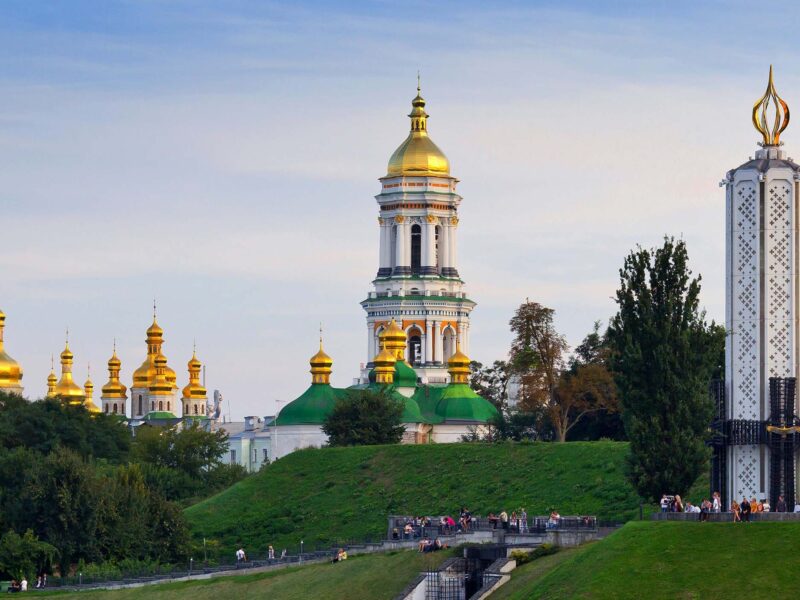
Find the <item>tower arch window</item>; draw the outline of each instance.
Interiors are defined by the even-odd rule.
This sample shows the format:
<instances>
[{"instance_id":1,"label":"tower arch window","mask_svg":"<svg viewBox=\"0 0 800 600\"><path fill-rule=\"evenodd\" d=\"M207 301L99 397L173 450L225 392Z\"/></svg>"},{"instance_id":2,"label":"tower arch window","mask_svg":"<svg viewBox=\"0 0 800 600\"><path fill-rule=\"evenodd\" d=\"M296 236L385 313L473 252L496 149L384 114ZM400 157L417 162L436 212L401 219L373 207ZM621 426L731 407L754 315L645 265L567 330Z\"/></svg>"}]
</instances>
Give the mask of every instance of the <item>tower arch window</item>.
<instances>
[{"instance_id":1,"label":"tower arch window","mask_svg":"<svg viewBox=\"0 0 800 600\"><path fill-rule=\"evenodd\" d=\"M421 340L422 334L418 328L414 327L408 331L407 360L410 364L415 365L421 364L422 360L422 344Z\"/></svg>"},{"instance_id":2,"label":"tower arch window","mask_svg":"<svg viewBox=\"0 0 800 600\"><path fill-rule=\"evenodd\" d=\"M159 411L163 411L163 401L159 401Z\"/></svg>"},{"instance_id":3,"label":"tower arch window","mask_svg":"<svg viewBox=\"0 0 800 600\"><path fill-rule=\"evenodd\" d=\"M449 325L444 331L442 335L443 341L443 362L447 362L455 352L456 340L455 332Z\"/></svg>"},{"instance_id":4,"label":"tower arch window","mask_svg":"<svg viewBox=\"0 0 800 600\"><path fill-rule=\"evenodd\" d=\"M412 274L419 275L421 268L421 256L422 236L421 227L418 223L411 226L411 266Z\"/></svg>"}]
</instances>

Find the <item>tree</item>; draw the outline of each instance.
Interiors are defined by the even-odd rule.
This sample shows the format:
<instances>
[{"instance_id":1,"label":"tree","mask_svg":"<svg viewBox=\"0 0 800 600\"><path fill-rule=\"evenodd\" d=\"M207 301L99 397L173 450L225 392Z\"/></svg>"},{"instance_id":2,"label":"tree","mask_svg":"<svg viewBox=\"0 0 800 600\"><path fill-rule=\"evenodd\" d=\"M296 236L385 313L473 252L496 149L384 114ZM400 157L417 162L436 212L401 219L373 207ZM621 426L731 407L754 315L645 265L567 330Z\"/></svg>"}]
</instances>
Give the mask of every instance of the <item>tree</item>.
<instances>
[{"instance_id":1,"label":"tree","mask_svg":"<svg viewBox=\"0 0 800 600\"><path fill-rule=\"evenodd\" d=\"M508 397L508 387L512 374L509 363L505 361L496 360L491 366L484 366L481 362L471 361L470 366L470 387L478 394L490 402L501 412L507 405Z\"/></svg>"},{"instance_id":2,"label":"tree","mask_svg":"<svg viewBox=\"0 0 800 600\"><path fill-rule=\"evenodd\" d=\"M39 540L29 528L22 537L12 530L4 534L0 540L0 574L19 580L26 578L32 580L39 574L49 570L57 554L56 548L49 544Z\"/></svg>"},{"instance_id":3,"label":"tree","mask_svg":"<svg viewBox=\"0 0 800 600\"><path fill-rule=\"evenodd\" d=\"M614 413L617 409L617 401L616 388L612 375L604 365L595 363L577 365L574 369L563 373L556 391L556 400L548 409L548 415L559 441L566 441L567 433L585 416L604 410Z\"/></svg>"},{"instance_id":4,"label":"tree","mask_svg":"<svg viewBox=\"0 0 800 600\"><path fill-rule=\"evenodd\" d=\"M404 430L401 421L404 408L402 401L393 398L388 391L354 390L342 398L338 399L323 425L322 429L328 437L328 443L332 446L342 446L392 444L400 443Z\"/></svg>"},{"instance_id":5,"label":"tree","mask_svg":"<svg viewBox=\"0 0 800 600\"><path fill-rule=\"evenodd\" d=\"M611 361L621 399L625 427L631 446L629 478L642 497L657 500L663 492L684 493L707 466L709 452L704 443L713 408L708 389L710 378L719 358L725 335L724 329L705 320L705 313L699 309L700 276L693 278L688 266L688 254L684 242L666 238L662 247L648 250L639 247L627 256L620 271L620 286L616 293L618 312L611 321L608 336L612 352Z\"/></svg>"}]
</instances>

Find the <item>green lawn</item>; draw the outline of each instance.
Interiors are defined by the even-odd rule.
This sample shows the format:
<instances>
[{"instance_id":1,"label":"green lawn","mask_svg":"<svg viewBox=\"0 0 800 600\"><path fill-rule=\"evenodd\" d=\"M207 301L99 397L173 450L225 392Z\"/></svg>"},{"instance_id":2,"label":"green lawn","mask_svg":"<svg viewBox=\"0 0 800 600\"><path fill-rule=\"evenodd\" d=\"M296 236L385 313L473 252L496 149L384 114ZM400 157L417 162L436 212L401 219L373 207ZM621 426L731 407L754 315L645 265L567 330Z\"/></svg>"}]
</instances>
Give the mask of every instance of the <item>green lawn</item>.
<instances>
[{"instance_id":1,"label":"green lawn","mask_svg":"<svg viewBox=\"0 0 800 600\"><path fill-rule=\"evenodd\" d=\"M632 522L604 540L582 547L547 573L516 585L498 598L527 599L661 599L793 598L798 596L794 578L800 567L800 523L755 523L751 524L715 523ZM509 586L517 583L513 575ZM525 571L521 568L519 577L524 577Z\"/></svg>"},{"instance_id":2,"label":"green lawn","mask_svg":"<svg viewBox=\"0 0 800 600\"><path fill-rule=\"evenodd\" d=\"M447 551L424 555L412 551L392 553L354 556L342 563L312 565L268 572L254 575L224 577L207 580L163 584L115 591L100 590L92 592L43 594L58 599L85 598L116 600L135 600L146 598L150 600L169 600L189 598L193 600L218 600L222 598L251 599L272 598L283 600L340 600L344 598L351 600L390 600L398 594L422 571L436 567L453 553Z\"/></svg>"},{"instance_id":3,"label":"green lawn","mask_svg":"<svg viewBox=\"0 0 800 600\"><path fill-rule=\"evenodd\" d=\"M525 507L530 515L549 513L550 507L557 507L561 514L592 514L604 519L625 520L638 517L639 498L624 477L624 464L629 445L617 442L572 442L568 443L450 444L377 446L369 447L311 449L295 452L223 492L185 510L196 541L205 538L217 541L228 555L241 542L252 556L265 554L269 543L277 548L296 546L302 538L308 548L317 542L384 537L388 514L455 514L463 503L478 514ZM699 493L707 493L702 482Z\"/></svg>"}]
</instances>

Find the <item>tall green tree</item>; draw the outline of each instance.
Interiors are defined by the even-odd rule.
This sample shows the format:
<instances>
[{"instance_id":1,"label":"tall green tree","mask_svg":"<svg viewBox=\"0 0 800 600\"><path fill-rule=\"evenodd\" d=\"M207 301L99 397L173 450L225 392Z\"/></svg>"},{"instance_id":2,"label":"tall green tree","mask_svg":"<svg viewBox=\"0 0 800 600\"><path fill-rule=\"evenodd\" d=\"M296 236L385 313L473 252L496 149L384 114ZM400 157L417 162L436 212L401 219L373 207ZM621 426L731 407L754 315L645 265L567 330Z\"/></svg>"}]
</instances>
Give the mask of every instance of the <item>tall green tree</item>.
<instances>
[{"instance_id":1,"label":"tall green tree","mask_svg":"<svg viewBox=\"0 0 800 600\"><path fill-rule=\"evenodd\" d=\"M616 294L618 312L611 321L608 332L612 365L621 398L624 425L631 444L629 478L642 497L656 500L665 492L684 493L707 466L709 454L704 442L713 409L708 386L725 338L724 328L706 321L705 312L699 308L700 276L693 277L688 265L688 254L684 242L666 238L662 247L648 250L639 247L627 256L620 271L620 286Z\"/></svg>"},{"instance_id":2,"label":"tall green tree","mask_svg":"<svg viewBox=\"0 0 800 600\"><path fill-rule=\"evenodd\" d=\"M337 400L333 409L324 422L322 429L328 436L330 446L343 446L389 444L400 443L404 429L401 423L402 414L404 409L403 403L385 391L361 390L353 390L344 397Z\"/></svg>"}]
</instances>

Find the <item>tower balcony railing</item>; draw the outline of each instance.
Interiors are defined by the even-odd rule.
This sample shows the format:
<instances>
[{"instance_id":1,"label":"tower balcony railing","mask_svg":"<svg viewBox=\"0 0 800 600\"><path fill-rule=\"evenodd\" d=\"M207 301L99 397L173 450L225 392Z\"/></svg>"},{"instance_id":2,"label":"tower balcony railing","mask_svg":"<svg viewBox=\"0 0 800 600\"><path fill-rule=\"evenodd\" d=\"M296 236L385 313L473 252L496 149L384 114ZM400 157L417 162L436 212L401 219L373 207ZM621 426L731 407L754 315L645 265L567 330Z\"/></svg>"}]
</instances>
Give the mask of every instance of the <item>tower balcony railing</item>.
<instances>
[{"instance_id":1,"label":"tower balcony railing","mask_svg":"<svg viewBox=\"0 0 800 600\"><path fill-rule=\"evenodd\" d=\"M467 298L467 293L463 291L454 292L438 290L426 290L412 289L410 290L374 291L369 293L369 298L378 298L397 297L399 298L411 296L418 297L447 297L465 299Z\"/></svg>"}]
</instances>

